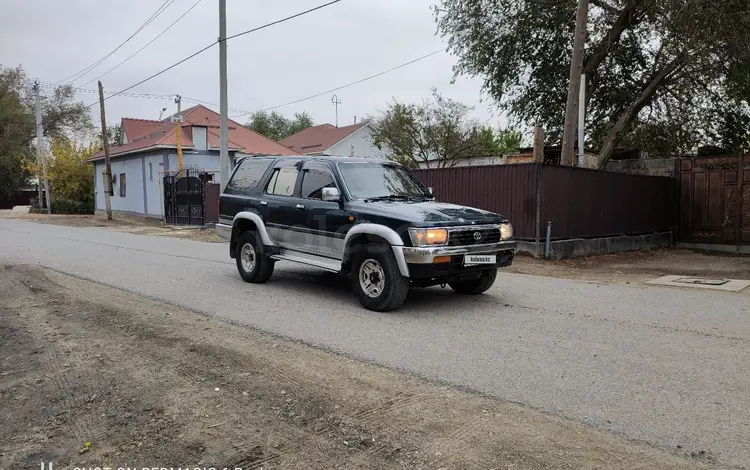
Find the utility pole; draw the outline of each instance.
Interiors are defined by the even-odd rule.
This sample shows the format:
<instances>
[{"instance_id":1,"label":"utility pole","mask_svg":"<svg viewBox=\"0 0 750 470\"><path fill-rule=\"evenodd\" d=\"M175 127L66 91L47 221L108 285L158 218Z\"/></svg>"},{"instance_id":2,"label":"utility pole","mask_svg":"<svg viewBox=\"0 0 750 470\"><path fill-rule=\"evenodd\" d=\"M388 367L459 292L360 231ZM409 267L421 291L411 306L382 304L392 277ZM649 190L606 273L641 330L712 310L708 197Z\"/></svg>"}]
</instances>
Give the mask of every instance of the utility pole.
<instances>
[{"instance_id":1,"label":"utility pole","mask_svg":"<svg viewBox=\"0 0 750 470\"><path fill-rule=\"evenodd\" d=\"M573 53L571 66L564 127L561 158L561 165L571 165L573 160L576 126L579 91L583 64L584 48L586 37L589 0L578 0L575 36L574 35Z\"/></svg>"},{"instance_id":2,"label":"utility pole","mask_svg":"<svg viewBox=\"0 0 750 470\"><path fill-rule=\"evenodd\" d=\"M105 156L105 165L104 184L105 204L108 220L112 220L111 195L113 195L112 184L112 175L110 157L110 153L106 121L104 99L104 94L102 82L98 80L102 133L102 137Z\"/></svg>"},{"instance_id":3,"label":"utility pole","mask_svg":"<svg viewBox=\"0 0 750 470\"><path fill-rule=\"evenodd\" d=\"M336 127L340 126L339 125L338 114L338 105L342 103L338 98L337 95L334 94L332 98L332 102L335 106L336 120Z\"/></svg>"},{"instance_id":4,"label":"utility pole","mask_svg":"<svg viewBox=\"0 0 750 470\"><path fill-rule=\"evenodd\" d=\"M181 124L183 121L181 110L181 95L176 95L175 103L177 104L177 116L173 119L175 124L175 134L177 150L178 160L178 165L180 176L182 176L183 166L183 158L181 142Z\"/></svg>"},{"instance_id":5,"label":"utility pole","mask_svg":"<svg viewBox=\"0 0 750 470\"><path fill-rule=\"evenodd\" d=\"M35 101L36 126L37 134L37 144L38 158L41 162L42 168L42 177L44 185L45 196L45 200L47 208L47 213L51 215L50 193L49 184L47 176L46 160L44 144L43 128L40 95L40 89L38 81L34 83ZM39 202L41 205L41 198Z\"/></svg>"},{"instance_id":6,"label":"utility pole","mask_svg":"<svg viewBox=\"0 0 750 470\"><path fill-rule=\"evenodd\" d=\"M229 160L228 147L228 105L227 62L227 44L226 21L226 0L219 0L219 50L220 96L220 179L221 191L223 191L228 181Z\"/></svg>"},{"instance_id":7,"label":"utility pole","mask_svg":"<svg viewBox=\"0 0 750 470\"><path fill-rule=\"evenodd\" d=\"M584 167L584 156L585 126L586 104L586 74L582 74L580 82L580 90L578 104L578 108L579 112L578 117L578 167Z\"/></svg>"}]
</instances>

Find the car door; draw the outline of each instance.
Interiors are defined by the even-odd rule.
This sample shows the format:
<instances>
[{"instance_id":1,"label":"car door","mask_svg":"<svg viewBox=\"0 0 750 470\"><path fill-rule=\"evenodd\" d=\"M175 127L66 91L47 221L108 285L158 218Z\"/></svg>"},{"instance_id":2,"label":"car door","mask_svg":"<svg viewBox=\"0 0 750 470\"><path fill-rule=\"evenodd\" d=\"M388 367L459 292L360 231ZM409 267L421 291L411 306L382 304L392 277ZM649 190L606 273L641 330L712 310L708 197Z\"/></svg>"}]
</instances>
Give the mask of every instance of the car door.
<instances>
[{"instance_id":1,"label":"car door","mask_svg":"<svg viewBox=\"0 0 750 470\"><path fill-rule=\"evenodd\" d=\"M297 227L304 224L304 206L299 197L299 176L302 163L299 159L285 158L278 160L260 198L260 206L269 236L273 242L282 247L293 250L302 251L305 243L304 235Z\"/></svg>"},{"instance_id":2,"label":"car door","mask_svg":"<svg viewBox=\"0 0 750 470\"><path fill-rule=\"evenodd\" d=\"M300 197L304 206L305 224L310 233L306 240L305 250L334 259L342 259L344 248L344 238L352 223L349 219L349 214L344 210L342 202L322 201L322 188L337 188L342 193L329 162L312 160L305 163L302 170L300 188Z\"/></svg>"}]
</instances>

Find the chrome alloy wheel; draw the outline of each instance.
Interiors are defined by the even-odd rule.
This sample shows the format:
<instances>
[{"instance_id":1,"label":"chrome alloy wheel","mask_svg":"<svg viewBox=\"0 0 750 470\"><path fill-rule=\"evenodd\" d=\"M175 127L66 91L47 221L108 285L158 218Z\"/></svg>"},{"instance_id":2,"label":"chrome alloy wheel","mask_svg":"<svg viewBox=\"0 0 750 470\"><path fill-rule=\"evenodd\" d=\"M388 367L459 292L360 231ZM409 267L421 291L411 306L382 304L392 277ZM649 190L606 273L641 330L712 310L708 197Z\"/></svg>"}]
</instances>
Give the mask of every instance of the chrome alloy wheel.
<instances>
[{"instance_id":1,"label":"chrome alloy wheel","mask_svg":"<svg viewBox=\"0 0 750 470\"><path fill-rule=\"evenodd\" d=\"M381 265L377 260L371 259L367 259L361 264L359 271L359 277L360 285L365 294L372 298L376 298L382 294L385 288L385 274Z\"/></svg>"}]
</instances>

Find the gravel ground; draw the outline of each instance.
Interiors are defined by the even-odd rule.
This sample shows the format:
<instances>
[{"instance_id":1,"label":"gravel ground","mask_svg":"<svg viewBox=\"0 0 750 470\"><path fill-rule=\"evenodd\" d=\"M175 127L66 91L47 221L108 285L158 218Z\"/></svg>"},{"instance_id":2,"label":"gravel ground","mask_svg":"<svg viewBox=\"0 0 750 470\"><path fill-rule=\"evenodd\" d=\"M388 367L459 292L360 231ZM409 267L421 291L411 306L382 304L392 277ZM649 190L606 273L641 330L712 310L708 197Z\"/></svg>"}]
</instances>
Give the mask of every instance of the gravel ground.
<instances>
[{"instance_id":1,"label":"gravel ground","mask_svg":"<svg viewBox=\"0 0 750 470\"><path fill-rule=\"evenodd\" d=\"M275 468L316 469L452 469L471 468L556 469L639 468L682 469L701 468L696 463L577 424L517 406L430 383L199 314L102 285L33 267L0 265L0 408L5 419L0 431L0 469L38 469L40 460L53 463L56 469L119 467L270 469Z\"/></svg>"},{"instance_id":2,"label":"gravel ground","mask_svg":"<svg viewBox=\"0 0 750 470\"><path fill-rule=\"evenodd\" d=\"M567 418L684 456L730 468L750 468L750 324L747 320L750 306L746 295L633 285L608 285L513 274L500 274L495 287L486 295L473 298L461 297L438 288L412 292L402 311L383 315L360 309L344 279L280 262L270 284L259 286L243 284L227 254L227 245L123 234L101 230L40 225L0 219L0 259L41 265L182 305L223 318L432 379L460 386Z\"/></svg>"}]
</instances>

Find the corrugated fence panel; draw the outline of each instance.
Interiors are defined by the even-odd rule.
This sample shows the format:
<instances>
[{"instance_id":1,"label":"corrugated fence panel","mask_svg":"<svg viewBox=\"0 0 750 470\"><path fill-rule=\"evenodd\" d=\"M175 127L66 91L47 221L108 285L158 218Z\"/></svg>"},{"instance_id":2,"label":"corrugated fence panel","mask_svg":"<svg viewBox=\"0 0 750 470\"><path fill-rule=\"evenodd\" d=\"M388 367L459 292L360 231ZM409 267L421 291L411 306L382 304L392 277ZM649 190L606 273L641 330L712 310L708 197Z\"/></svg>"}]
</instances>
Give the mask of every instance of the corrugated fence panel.
<instances>
[{"instance_id":1,"label":"corrugated fence panel","mask_svg":"<svg viewBox=\"0 0 750 470\"><path fill-rule=\"evenodd\" d=\"M645 234L672 230L675 211L674 182L671 178L623 174L559 166L543 166L540 171L541 189L541 225L546 226L547 221L552 221L552 239L562 239Z\"/></svg>"},{"instance_id":2,"label":"corrugated fence panel","mask_svg":"<svg viewBox=\"0 0 750 470\"><path fill-rule=\"evenodd\" d=\"M440 201L471 206L505 215L512 222L516 238L529 240L535 238L536 197L537 164L514 164L512 165L499 165L416 170L415 173L425 185L434 188L436 199Z\"/></svg>"}]
</instances>

